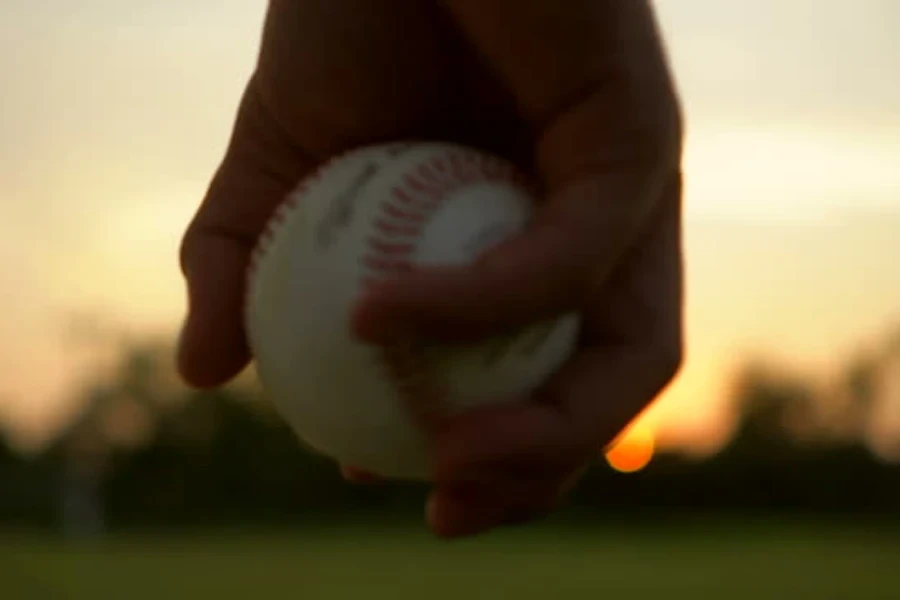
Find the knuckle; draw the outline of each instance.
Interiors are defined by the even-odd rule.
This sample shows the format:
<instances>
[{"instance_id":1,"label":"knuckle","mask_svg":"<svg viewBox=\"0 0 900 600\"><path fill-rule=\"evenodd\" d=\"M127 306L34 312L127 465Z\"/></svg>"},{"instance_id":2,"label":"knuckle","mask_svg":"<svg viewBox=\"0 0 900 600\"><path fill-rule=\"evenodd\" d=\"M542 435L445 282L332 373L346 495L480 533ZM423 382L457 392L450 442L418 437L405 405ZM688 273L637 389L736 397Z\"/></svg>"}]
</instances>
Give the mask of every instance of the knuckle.
<instances>
[{"instance_id":1,"label":"knuckle","mask_svg":"<svg viewBox=\"0 0 900 600\"><path fill-rule=\"evenodd\" d=\"M609 86L597 85L586 99L575 106L568 106L547 123L541 138L542 169L549 180L569 181L586 172L602 171L611 173L636 174L642 177L663 171L668 172L681 160L684 132L684 121L681 104L676 92L671 86L649 91L639 86L621 85L611 92Z\"/></svg>"}]
</instances>

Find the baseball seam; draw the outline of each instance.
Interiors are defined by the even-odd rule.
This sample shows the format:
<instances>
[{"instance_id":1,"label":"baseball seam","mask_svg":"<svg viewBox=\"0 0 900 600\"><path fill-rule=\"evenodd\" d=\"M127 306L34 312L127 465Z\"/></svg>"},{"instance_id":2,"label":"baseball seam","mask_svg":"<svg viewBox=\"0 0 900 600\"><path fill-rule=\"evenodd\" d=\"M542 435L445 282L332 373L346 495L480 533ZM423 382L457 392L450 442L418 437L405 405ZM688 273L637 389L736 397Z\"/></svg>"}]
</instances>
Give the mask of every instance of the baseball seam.
<instances>
[{"instance_id":1,"label":"baseball seam","mask_svg":"<svg viewBox=\"0 0 900 600\"><path fill-rule=\"evenodd\" d=\"M411 167L400 182L391 189L390 197L383 201L374 219L361 265L364 269L362 284L363 290L413 269L412 259L424 229L451 193L471 183L498 182L527 186L525 180L511 164L499 158L463 149L451 149L446 152L429 158ZM380 357L385 375L392 383L405 408L418 426L426 430L437 429L450 412L438 377L431 373L424 349L412 343L395 345L381 351Z\"/></svg>"},{"instance_id":2,"label":"baseball seam","mask_svg":"<svg viewBox=\"0 0 900 600\"><path fill-rule=\"evenodd\" d=\"M469 184L494 182L516 185L529 190L529 183L512 164L501 158L462 148L454 147L419 162L407 170L401 181L393 186L389 197L382 201L370 226L365 252L359 259L363 273L360 287L364 290L412 269L412 261L424 229L450 194ZM408 413L418 427L429 431L439 427L450 411L438 378L430 372L428 361L422 348L412 344L399 344L380 350L377 355L384 375L394 388ZM279 232L293 211L301 208L303 194L316 183L331 166L353 152L349 151L326 161L304 178L275 210L265 226L249 258L247 270L248 282L245 306L246 322L250 323L254 281Z\"/></svg>"}]
</instances>

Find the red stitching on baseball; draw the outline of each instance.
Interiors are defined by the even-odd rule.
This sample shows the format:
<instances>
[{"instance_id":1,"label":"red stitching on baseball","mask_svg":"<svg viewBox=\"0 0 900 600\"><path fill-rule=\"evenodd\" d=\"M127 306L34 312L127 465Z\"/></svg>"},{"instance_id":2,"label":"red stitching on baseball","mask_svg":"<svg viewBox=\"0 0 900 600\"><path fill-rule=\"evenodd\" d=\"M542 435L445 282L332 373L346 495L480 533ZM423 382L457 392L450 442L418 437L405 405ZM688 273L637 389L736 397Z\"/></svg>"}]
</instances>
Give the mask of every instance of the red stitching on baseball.
<instances>
[{"instance_id":1,"label":"red stitching on baseball","mask_svg":"<svg viewBox=\"0 0 900 600\"><path fill-rule=\"evenodd\" d=\"M245 296L245 306L250 307L250 293L252 289L253 281L256 278L261 260L267 254L278 229L285 223L290 212L297 208L301 197L306 194L311 186L322 178L327 169L351 152L345 152L337 155L323 162L313 169L305 178L298 182L292 191L274 209L272 214L265 224L263 230L258 237L257 242L250 254L246 273L248 281Z\"/></svg>"},{"instance_id":2,"label":"red stitching on baseball","mask_svg":"<svg viewBox=\"0 0 900 600\"><path fill-rule=\"evenodd\" d=\"M411 212L397 207L385 201L382 205L381 209L384 214L389 217L400 220L415 223L423 223L427 218L428 214Z\"/></svg>"},{"instance_id":3,"label":"red stitching on baseball","mask_svg":"<svg viewBox=\"0 0 900 600\"><path fill-rule=\"evenodd\" d=\"M395 273L411 270L411 264L406 253L403 258L394 258L372 254L364 256L360 261L366 268L377 271Z\"/></svg>"},{"instance_id":4,"label":"red stitching on baseball","mask_svg":"<svg viewBox=\"0 0 900 600\"><path fill-rule=\"evenodd\" d=\"M427 210L433 212L446 195L445 190L446 187L437 182L429 186L417 182L417 187L413 187L412 182L407 182L408 187L414 190L420 195L416 196L411 196L408 190L401 187L396 187L392 192L395 198L399 200L405 205Z\"/></svg>"},{"instance_id":5,"label":"red stitching on baseball","mask_svg":"<svg viewBox=\"0 0 900 600\"><path fill-rule=\"evenodd\" d=\"M412 208L425 209L432 211L436 208L433 204L441 199L432 192L425 197L420 196L414 196L410 194L410 188L420 194L430 191L423 186L419 188L414 188L410 185L408 189L398 186L392 189L391 193L394 199L405 207Z\"/></svg>"},{"instance_id":6,"label":"red stitching on baseball","mask_svg":"<svg viewBox=\"0 0 900 600\"><path fill-rule=\"evenodd\" d=\"M368 240L368 247L373 251L386 255L409 254L415 249L415 245L410 242L401 242L389 241L373 237Z\"/></svg>"},{"instance_id":7,"label":"red stitching on baseball","mask_svg":"<svg viewBox=\"0 0 900 600\"><path fill-rule=\"evenodd\" d=\"M407 174L404 178L404 183L410 188L414 190L419 192L423 192L427 190L427 186L423 182L416 178L416 176L412 174Z\"/></svg>"},{"instance_id":8,"label":"red stitching on baseball","mask_svg":"<svg viewBox=\"0 0 900 600\"><path fill-rule=\"evenodd\" d=\"M394 199L403 205L408 206L416 204L417 199L407 193L404 189L400 188L393 188L392 193Z\"/></svg>"},{"instance_id":9,"label":"red stitching on baseball","mask_svg":"<svg viewBox=\"0 0 900 600\"><path fill-rule=\"evenodd\" d=\"M380 207L380 213L374 220L363 263L367 270L361 281L362 287L367 290L384 282L397 274L399 265L404 270L412 269L416 242L424 226L443 204L443 200L464 185L481 181L525 184L524 179L515 179L516 169L500 158L487 160L478 153L451 149L441 155L430 157L419 164L411 167L398 186L391 191L394 203L384 202ZM419 426L426 430L432 430L439 426L448 413L444 394L436 379L428 374L428 365L420 347L399 345L381 350L381 360L386 374L404 405ZM399 236L414 238L398 244L395 238Z\"/></svg>"},{"instance_id":10,"label":"red stitching on baseball","mask_svg":"<svg viewBox=\"0 0 900 600\"><path fill-rule=\"evenodd\" d=\"M377 218L374 224L377 231L382 234L388 236L400 236L413 237L419 235L421 228L419 225L410 225L405 223L401 224L397 224L389 222L380 218Z\"/></svg>"},{"instance_id":11,"label":"red stitching on baseball","mask_svg":"<svg viewBox=\"0 0 900 600\"><path fill-rule=\"evenodd\" d=\"M434 172L429 164L423 164L418 168L417 174L425 180L429 184L433 185L439 183L440 180L438 174Z\"/></svg>"}]
</instances>

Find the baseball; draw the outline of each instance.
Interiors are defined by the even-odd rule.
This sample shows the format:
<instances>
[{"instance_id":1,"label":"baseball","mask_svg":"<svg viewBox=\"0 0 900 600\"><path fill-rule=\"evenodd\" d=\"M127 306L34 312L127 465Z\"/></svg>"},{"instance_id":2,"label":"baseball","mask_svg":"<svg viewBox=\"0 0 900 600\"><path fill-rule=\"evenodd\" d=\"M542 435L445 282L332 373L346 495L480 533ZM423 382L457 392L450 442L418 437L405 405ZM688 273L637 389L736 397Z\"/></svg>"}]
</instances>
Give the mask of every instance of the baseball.
<instances>
[{"instance_id":1,"label":"baseball","mask_svg":"<svg viewBox=\"0 0 900 600\"><path fill-rule=\"evenodd\" d=\"M466 147L442 143L399 143L360 148L336 157L300 184L277 210L255 249L249 270L246 326L258 376L267 396L304 444L336 461L390 478L429 480L430 462L427 426L478 405L520 398L543 383L572 354L581 321L576 313L532 325L510 335L462 346L376 348L356 340L349 331L349 313L367 285L414 266L469 264L491 246L526 228L533 211L533 197L527 184L511 163Z\"/></svg>"}]
</instances>

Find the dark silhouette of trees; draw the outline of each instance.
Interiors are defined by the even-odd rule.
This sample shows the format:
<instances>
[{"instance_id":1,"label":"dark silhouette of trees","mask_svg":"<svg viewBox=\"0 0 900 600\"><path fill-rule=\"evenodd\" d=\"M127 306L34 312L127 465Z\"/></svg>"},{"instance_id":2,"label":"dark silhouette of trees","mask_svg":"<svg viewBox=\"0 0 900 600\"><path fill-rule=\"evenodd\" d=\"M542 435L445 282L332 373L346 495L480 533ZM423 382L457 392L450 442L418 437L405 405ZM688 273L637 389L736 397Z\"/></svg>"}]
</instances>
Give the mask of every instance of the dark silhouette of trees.
<instances>
[{"instance_id":1,"label":"dark silhouette of trees","mask_svg":"<svg viewBox=\"0 0 900 600\"><path fill-rule=\"evenodd\" d=\"M343 483L333 463L305 448L267 402L249 374L224 389L202 393L183 386L173 372L171 347L153 340L132 340L120 346L114 370L102 371L80 391L81 411L50 445L34 456L20 456L0 439L0 523L59 527L84 536L111 527L172 526L254 523L317 523L327 519L419 517L425 486L397 483L359 487ZM627 475L615 473L600 461L574 493L566 509L579 518L617 518L625 514L684 514L689 511L762 511L897 516L900 509L900 468L873 458L864 437L885 369L897 366L900 335L873 352L853 358L836 386L827 386L761 361L750 361L734 380L732 401L739 418L733 440L716 455L702 462L673 454L659 454L643 472Z\"/></svg>"}]
</instances>

